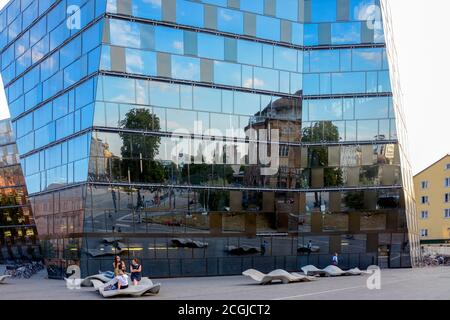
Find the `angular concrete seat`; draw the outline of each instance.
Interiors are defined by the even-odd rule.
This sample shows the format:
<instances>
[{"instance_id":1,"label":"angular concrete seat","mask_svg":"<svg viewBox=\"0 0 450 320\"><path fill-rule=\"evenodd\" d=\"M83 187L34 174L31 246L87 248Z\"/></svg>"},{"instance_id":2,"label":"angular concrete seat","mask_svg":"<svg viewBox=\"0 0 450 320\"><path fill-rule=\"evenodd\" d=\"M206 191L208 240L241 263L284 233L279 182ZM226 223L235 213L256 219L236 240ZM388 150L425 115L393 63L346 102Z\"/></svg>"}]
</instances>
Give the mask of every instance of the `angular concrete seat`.
<instances>
[{"instance_id":1,"label":"angular concrete seat","mask_svg":"<svg viewBox=\"0 0 450 320\"><path fill-rule=\"evenodd\" d=\"M119 255L123 252L129 250L125 244L119 241L117 241L121 238L116 238L115 242L113 238L105 238L103 241L104 244L101 247L97 248L91 248L84 251L93 257L110 256Z\"/></svg>"},{"instance_id":2,"label":"angular concrete seat","mask_svg":"<svg viewBox=\"0 0 450 320\"><path fill-rule=\"evenodd\" d=\"M346 275L352 276L363 275L367 275L371 273L369 272L360 270L359 268L352 268L354 269L350 269L344 272L346 272Z\"/></svg>"},{"instance_id":3,"label":"angular concrete seat","mask_svg":"<svg viewBox=\"0 0 450 320\"><path fill-rule=\"evenodd\" d=\"M91 280L94 286L99 293L101 295L105 298L110 298L114 297L127 296L137 297L149 294L155 295L159 293L161 285L160 283L154 284L149 278L143 279L145 281L141 281L139 285L134 285L130 284L128 288L119 290L108 290L106 289L117 282L116 278L107 283L103 283L98 280Z\"/></svg>"},{"instance_id":4,"label":"angular concrete seat","mask_svg":"<svg viewBox=\"0 0 450 320\"><path fill-rule=\"evenodd\" d=\"M260 253L260 249L256 247L244 245L237 247L239 246L229 245L231 246L226 246L225 249L226 252L232 255L241 255L256 254Z\"/></svg>"},{"instance_id":5,"label":"angular concrete seat","mask_svg":"<svg viewBox=\"0 0 450 320\"><path fill-rule=\"evenodd\" d=\"M312 265L308 265L301 268L302 272L303 271L306 276L318 276L322 277L327 276L329 275L323 270L316 267Z\"/></svg>"},{"instance_id":6,"label":"angular concrete seat","mask_svg":"<svg viewBox=\"0 0 450 320\"><path fill-rule=\"evenodd\" d=\"M285 284L296 282L308 282L314 280L308 276L297 274L292 274L284 270L280 269L275 270L267 274L266 274L254 269L250 269L243 272L243 275L251 278L257 282L262 285L269 284L275 281L280 281Z\"/></svg>"},{"instance_id":7,"label":"angular concrete seat","mask_svg":"<svg viewBox=\"0 0 450 320\"><path fill-rule=\"evenodd\" d=\"M119 255L125 250L118 246L108 245L106 245L100 249L88 249L84 251L93 257L112 256Z\"/></svg>"},{"instance_id":8,"label":"angular concrete seat","mask_svg":"<svg viewBox=\"0 0 450 320\"><path fill-rule=\"evenodd\" d=\"M334 265L330 265L323 269L323 271L327 273L327 275L332 277L339 276L343 276L347 273L338 267Z\"/></svg>"},{"instance_id":9,"label":"angular concrete seat","mask_svg":"<svg viewBox=\"0 0 450 320\"><path fill-rule=\"evenodd\" d=\"M178 247L197 248L203 248L208 246L208 243L205 243L200 241L196 241L191 239L179 238L175 238L171 240L173 246Z\"/></svg>"},{"instance_id":10,"label":"angular concrete seat","mask_svg":"<svg viewBox=\"0 0 450 320\"><path fill-rule=\"evenodd\" d=\"M5 283L5 281L6 279L11 277L11 275L4 275L0 276L0 284Z\"/></svg>"},{"instance_id":11,"label":"angular concrete seat","mask_svg":"<svg viewBox=\"0 0 450 320\"><path fill-rule=\"evenodd\" d=\"M309 248L306 246L299 246L297 250L298 253L308 254L312 253L316 253L320 251L320 247L318 246L311 246L311 248Z\"/></svg>"},{"instance_id":12,"label":"angular concrete seat","mask_svg":"<svg viewBox=\"0 0 450 320\"><path fill-rule=\"evenodd\" d=\"M355 268L345 271L336 266L332 265L330 265L323 269L319 269L313 265L309 265L301 268L305 275L310 276L330 277L343 276L355 276L365 274L369 274L369 273L365 271L361 271L359 268Z\"/></svg>"},{"instance_id":13,"label":"angular concrete seat","mask_svg":"<svg viewBox=\"0 0 450 320\"><path fill-rule=\"evenodd\" d=\"M117 283L117 279L116 278L110 279L109 277L108 281L104 281L97 279L92 279L90 280L91 284L90 286L95 286L93 287L97 290L101 287L106 287L114 285ZM142 277L140 282L139 280L139 284L142 285L153 285L153 283L150 278L146 277Z\"/></svg>"},{"instance_id":14,"label":"angular concrete seat","mask_svg":"<svg viewBox=\"0 0 450 320\"><path fill-rule=\"evenodd\" d=\"M103 238L102 241L107 244L110 244L121 241L124 239L120 237L105 237L107 238Z\"/></svg>"}]
</instances>

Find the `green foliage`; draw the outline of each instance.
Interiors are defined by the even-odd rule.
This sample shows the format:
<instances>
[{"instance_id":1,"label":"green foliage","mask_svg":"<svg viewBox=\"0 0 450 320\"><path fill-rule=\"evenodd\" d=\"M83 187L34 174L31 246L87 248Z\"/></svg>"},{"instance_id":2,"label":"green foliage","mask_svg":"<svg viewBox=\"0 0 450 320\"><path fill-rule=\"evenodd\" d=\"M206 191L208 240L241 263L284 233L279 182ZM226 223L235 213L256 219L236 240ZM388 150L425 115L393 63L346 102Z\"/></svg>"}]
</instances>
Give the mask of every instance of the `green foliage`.
<instances>
[{"instance_id":1,"label":"green foliage","mask_svg":"<svg viewBox=\"0 0 450 320\"><path fill-rule=\"evenodd\" d=\"M343 174L341 168L327 168L328 164L328 147L316 146L308 147L309 166L312 167L324 168L324 184L326 187L333 186L341 186L343 183ZM331 142L339 142L339 132L337 127L330 121L325 121L327 122L315 123L312 127L304 128L303 133L302 142L320 142L324 141Z\"/></svg>"},{"instance_id":2,"label":"green foliage","mask_svg":"<svg viewBox=\"0 0 450 320\"><path fill-rule=\"evenodd\" d=\"M161 140L159 136L139 134L130 134L120 133L123 143L121 150L122 158L123 158L121 167L122 172L122 176L127 177L129 169L132 181L147 182L164 182L166 173L163 165L157 161L153 160L158 152L160 146ZM125 119L120 122L121 126L125 128L147 131L151 130L156 131L160 131L160 120L157 116L153 114L147 109L138 109L136 108L131 110L126 114Z\"/></svg>"},{"instance_id":3,"label":"green foliage","mask_svg":"<svg viewBox=\"0 0 450 320\"><path fill-rule=\"evenodd\" d=\"M345 202L347 207L351 209L360 210L364 209L364 192L348 192L344 199Z\"/></svg>"},{"instance_id":4,"label":"green foliage","mask_svg":"<svg viewBox=\"0 0 450 320\"><path fill-rule=\"evenodd\" d=\"M312 127L303 128L302 139L303 142L320 142L324 141L331 142L339 142L339 132L337 127L330 121L323 122L319 122L315 123Z\"/></svg>"},{"instance_id":5,"label":"green foliage","mask_svg":"<svg viewBox=\"0 0 450 320\"><path fill-rule=\"evenodd\" d=\"M224 208L229 206L230 198L230 194L228 191L206 190L201 190L199 193L199 200L200 204L208 210L213 211L224 211Z\"/></svg>"},{"instance_id":6,"label":"green foliage","mask_svg":"<svg viewBox=\"0 0 450 320\"><path fill-rule=\"evenodd\" d=\"M160 144L160 136L153 136L134 134L133 135L120 133L120 135L123 141L123 146L121 150L122 156L124 158L135 158L139 159L140 156L145 159L149 159L153 160L158 151ZM120 125L125 128L147 131L160 131L160 121L158 117L146 109L138 109L136 108L131 110L126 114L125 119L121 121Z\"/></svg>"},{"instance_id":7,"label":"green foliage","mask_svg":"<svg viewBox=\"0 0 450 320\"><path fill-rule=\"evenodd\" d=\"M342 186L343 184L343 173L341 168L325 168L324 171L324 185L325 187L329 187Z\"/></svg>"},{"instance_id":8,"label":"green foliage","mask_svg":"<svg viewBox=\"0 0 450 320\"><path fill-rule=\"evenodd\" d=\"M189 183L192 185L200 185L208 183L217 182L217 184L222 184L220 183L228 184L233 181L233 174L234 172L231 166L227 165L222 165L204 164L206 163L198 164L193 163L191 164L183 166L181 174L183 182Z\"/></svg>"}]
</instances>

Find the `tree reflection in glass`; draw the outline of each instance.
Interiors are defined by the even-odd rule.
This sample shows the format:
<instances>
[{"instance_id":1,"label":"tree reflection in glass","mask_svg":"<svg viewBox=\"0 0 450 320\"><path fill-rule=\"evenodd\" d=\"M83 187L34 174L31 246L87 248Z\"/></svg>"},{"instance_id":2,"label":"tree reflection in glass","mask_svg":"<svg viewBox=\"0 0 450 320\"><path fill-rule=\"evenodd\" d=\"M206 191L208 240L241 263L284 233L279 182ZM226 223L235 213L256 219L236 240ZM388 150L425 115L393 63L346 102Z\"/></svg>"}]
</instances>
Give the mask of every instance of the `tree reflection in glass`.
<instances>
[{"instance_id":1,"label":"tree reflection in glass","mask_svg":"<svg viewBox=\"0 0 450 320\"><path fill-rule=\"evenodd\" d=\"M120 133L123 143L121 149L122 159L122 176L129 176L129 180L135 181L156 183L165 181L165 171L163 165L154 159L158 151L161 141L159 136L143 134L136 134L132 135ZM157 116L146 109L138 109L136 108L131 110L125 115L125 119L120 122L121 126L128 129L132 129L150 131L160 131L160 121Z\"/></svg>"},{"instance_id":2,"label":"tree reflection in glass","mask_svg":"<svg viewBox=\"0 0 450 320\"><path fill-rule=\"evenodd\" d=\"M316 167L325 168L324 173L324 187L341 186L343 183L343 173L341 168L328 168L328 147L316 146L308 147L308 166L312 168ZM311 127L307 127L303 129L302 141L305 143L324 142L339 142L339 132L338 127L334 125L331 121L326 121L324 122L317 122ZM317 200L318 204L320 202L318 198Z\"/></svg>"}]
</instances>

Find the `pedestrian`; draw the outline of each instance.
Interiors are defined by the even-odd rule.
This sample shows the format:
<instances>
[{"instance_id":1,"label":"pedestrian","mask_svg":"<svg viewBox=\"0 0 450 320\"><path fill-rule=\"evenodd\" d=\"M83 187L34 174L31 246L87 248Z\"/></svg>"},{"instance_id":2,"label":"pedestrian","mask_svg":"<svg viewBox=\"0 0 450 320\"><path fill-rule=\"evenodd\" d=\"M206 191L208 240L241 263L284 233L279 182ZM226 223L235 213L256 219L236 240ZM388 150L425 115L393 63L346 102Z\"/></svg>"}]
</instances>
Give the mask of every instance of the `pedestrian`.
<instances>
[{"instance_id":1,"label":"pedestrian","mask_svg":"<svg viewBox=\"0 0 450 320\"><path fill-rule=\"evenodd\" d=\"M266 251L267 246L268 244L266 240L263 240L262 244L261 242L261 256L264 256Z\"/></svg>"},{"instance_id":2,"label":"pedestrian","mask_svg":"<svg viewBox=\"0 0 450 320\"><path fill-rule=\"evenodd\" d=\"M141 280L142 276L142 266L137 258L135 258L132 261L131 265L130 263L131 282L132 281L134 285L138 285Z\"/></svg>"},{"instance_id":3,"label":"pedestrian","mask_svg":"<svg viewBox=\"0 0 450 320\"><path fill-rule=\"evenodd\" d=\"M338 253L335 253L333 257L332 258L332 264L335 266L339 265L338 264Z\"/></svg>"},{"instance_id":4,"label":"pedestrian","mask_svg":"<svg viewBox=\"0 0 450 320\"><path fill-rule=\"evenodd\" d=\"M308 255L310 255L312 251L312 242L310 239L307 245L307 251Z\"/></svg>"},{"instance_id":5,"label":"pedestrian","mask_svg":"<svg viewBox=\"0 0 450 320\"><path fill-rule=\"evenodd\" d=\"M121 261L121 260L120 256L116 256L114 260L113 267L114 273L114 277L115 275L117 277L119 274L120 269L121 271L125 272L126 268L125 262Z\"/></svg>"}]
</instances>

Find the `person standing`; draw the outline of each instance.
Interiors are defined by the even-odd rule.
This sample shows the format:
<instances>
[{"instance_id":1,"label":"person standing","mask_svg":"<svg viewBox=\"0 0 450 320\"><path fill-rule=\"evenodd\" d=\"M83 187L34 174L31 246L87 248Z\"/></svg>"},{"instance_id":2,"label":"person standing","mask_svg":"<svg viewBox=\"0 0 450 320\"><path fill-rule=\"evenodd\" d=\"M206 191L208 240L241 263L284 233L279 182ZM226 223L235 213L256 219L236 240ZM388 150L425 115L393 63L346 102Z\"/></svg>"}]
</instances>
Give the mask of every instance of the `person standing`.
<instances>
[{"instance_id":1,"label":"person standing","mask_svg":"<svg viewBox=\"0 0 450 320\"><path fill-rule=\"evenodd\" d=\"M267 244L268 244L266 240L263 240L262 244L261 242L261 256L264 256L267 248Z\"/></svg>"},{"instance_id":2,"label":"person standing","mask_svg":"<svg viewBox=\"0 0 450 320\"><path fill-rule=\"evenodd\" d=\"M308 244L307 245L307 251L308 255L310 255L312 251L312 240L309 240Z\"/></svg>"},{"instance_id":3,"label":"person standing","mask_svg":"<svg viewBox=\"0 0 450 320\"><path fill-rule=\"evenodd\" d=\"M332 264L335 266L339 265L338 264L338 253L335 253L333 257L332 258Z\"/></svg>"},{"instance_id":4,"label":"person standing","mask_svg":"<svg viewBox=\"0 0 450 320\"><path fill-rule=\"evenodd\" d=\"M132 281L134 285L138 285L142 278L142 266L137 258L134 258L132 261L131 265L130 263L131 282Z\"/></svg>"}]
</instances>

